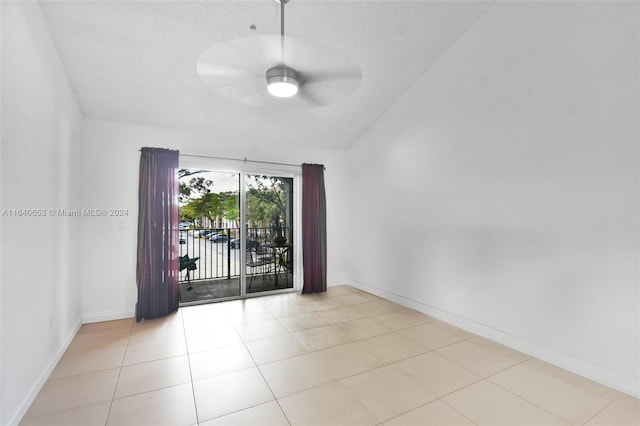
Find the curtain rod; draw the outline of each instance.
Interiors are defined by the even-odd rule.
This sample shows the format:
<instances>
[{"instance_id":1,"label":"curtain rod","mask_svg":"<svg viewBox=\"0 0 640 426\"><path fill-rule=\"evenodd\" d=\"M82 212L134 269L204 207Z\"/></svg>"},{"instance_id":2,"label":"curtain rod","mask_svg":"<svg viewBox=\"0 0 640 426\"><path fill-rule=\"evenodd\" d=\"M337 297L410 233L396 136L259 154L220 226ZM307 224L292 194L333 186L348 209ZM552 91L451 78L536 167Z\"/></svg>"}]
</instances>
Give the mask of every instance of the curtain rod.
<instances>
[{"instance_id":1,"label":"curtain rod","mask_svg":"<svg viewBox=\"0 0 640 426\"><path fill-rule=\"evenodd\" d=\"M191 157L195 158L216 159L220 160L237 161L247 163L247 162L264 164L289 166L296 167L301 167L301 164L297 164L276 162L255 160L250 160L245 157L241 159L239 158L222 157L214 156L196 155L179 153L180 156ZM322 167L326 170L325 166Z\"/></svg>"},{"instance_id":2,"label":"curtain rod","mask_svg":"<svg viewBox=\"0 0 640 426\"><path fill-rule=\"evenodd\" d=\"M199 158L214 159L234 161L238 161L246 163L248 162L255 163L275 165L280 165L297 167L301 167L301 164L296 164L276 162L255 160L250 160L245 157L241 159L239 158L220 157L214 156L195 155L189 154L184 154L180 153L179 155L181 156Z\"/></svg>"}]
</instances>

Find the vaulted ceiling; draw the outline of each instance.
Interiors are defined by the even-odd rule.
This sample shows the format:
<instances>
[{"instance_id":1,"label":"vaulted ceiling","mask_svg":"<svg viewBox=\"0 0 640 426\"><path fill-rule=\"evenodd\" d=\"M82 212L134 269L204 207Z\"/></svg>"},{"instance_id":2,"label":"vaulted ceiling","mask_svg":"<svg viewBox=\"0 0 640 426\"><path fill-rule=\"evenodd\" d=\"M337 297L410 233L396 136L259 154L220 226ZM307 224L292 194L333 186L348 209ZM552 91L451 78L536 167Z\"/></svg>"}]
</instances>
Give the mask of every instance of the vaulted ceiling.
<instances>
[{"instance_id":1,"label":"vaulted ceiling","mask_svg":"<svg viewBox=\"0 0 640 426\"><path fill-rule=\"evenodd\" d=\"M360 135L418 78L452 46L492 3L486 2L405 1L359 1L291 0L286 5L286 34L342 53L360 67L361 81L353 93L341 100L324 106L297 108L283 100L260 106L250 105L224 96L205 85L196 72L196 64L201 53L211 45L244 37L254 37L280 33L280 5L273 0L233 1L86 1L42 1L41 6L70 82L84 115L89 118L154 126L234 134L249 141L288 143L329 148L346 148ZM329 72L332 65L319 60L315 66Z\"/></svg>"}]
</instances>

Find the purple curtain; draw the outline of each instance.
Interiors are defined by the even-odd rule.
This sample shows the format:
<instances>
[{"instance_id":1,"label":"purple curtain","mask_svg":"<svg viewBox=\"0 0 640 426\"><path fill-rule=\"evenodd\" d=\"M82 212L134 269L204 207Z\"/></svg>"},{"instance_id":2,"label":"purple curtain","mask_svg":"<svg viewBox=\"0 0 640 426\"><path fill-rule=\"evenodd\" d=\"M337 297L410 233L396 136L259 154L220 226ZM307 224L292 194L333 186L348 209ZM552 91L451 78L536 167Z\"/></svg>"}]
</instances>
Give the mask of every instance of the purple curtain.
<instances>
[{"instance_id":1,"label":"purple curtain","mask_svg":"<svg viewBox=\"0 0 640 426\"><path fill-rule=\"evenodd\" d=\"M179 272L178 235L178 151L155 148L143 148L141 152L139 182L138 248L137 253L137 277L138 299L136 306L136 320L151 319L165 316L178 309L179 297L178 276Z\"/></svg>"},{"instance_id":2,"label":"purple curtain","mask_svg":"<svg viewBox=\"0 0 640 426\"><path fill-rule=\"evenodd\" d=\"M327 287L326 276L326 260L327 256L326 243L326 204L324 180L324 166L315 164L302 164L302 236L304 280L302 293L325 292Z\"/></svg>"}]
</instances>

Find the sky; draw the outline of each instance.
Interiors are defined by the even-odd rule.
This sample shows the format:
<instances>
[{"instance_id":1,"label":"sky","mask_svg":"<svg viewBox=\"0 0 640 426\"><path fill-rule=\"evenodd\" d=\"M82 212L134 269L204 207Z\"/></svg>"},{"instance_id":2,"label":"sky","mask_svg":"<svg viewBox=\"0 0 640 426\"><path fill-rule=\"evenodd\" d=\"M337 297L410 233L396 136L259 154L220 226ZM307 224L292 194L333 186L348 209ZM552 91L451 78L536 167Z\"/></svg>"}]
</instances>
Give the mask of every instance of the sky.
<instances>
[{"instance_id":1,"label":"sky","mask_svg":"<svg viewBox=\"0 0 640 426\"><path fill-rule=\"evenodd\" d=\"M188 183L191 178L198 177L203 177L214 182L210 188L211 192L221 193L222 192L235 192L239 191L239 173L226 171L221 172L215 171L207 171L200 173L182 178L181 182ZM268 181L264 182L268 184Z\"/></svg>"},{"instance_id":2,"label":"sky","mask_svg":"<svg viewBox=\"0 0 640 426\"><path fill-rule=\"evenodd\" d=\"M202 177L213 181L213 185L210 188L212 192L220 193L221 192L237 192L239 189L239 174L232 172L222 172L207 171L183 178L180 182L188 183L191 178Z\"/></svg>"}]
</instances>

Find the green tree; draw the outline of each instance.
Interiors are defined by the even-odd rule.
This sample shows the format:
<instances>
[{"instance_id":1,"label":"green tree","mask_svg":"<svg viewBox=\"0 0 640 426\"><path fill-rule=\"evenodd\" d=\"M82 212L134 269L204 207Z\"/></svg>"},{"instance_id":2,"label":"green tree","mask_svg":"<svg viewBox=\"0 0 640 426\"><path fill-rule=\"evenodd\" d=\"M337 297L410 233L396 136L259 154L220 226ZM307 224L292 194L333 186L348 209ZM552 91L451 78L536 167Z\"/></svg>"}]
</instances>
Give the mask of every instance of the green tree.
<instances>
[{"instance_id":1,"label":"green tree","mask_svg":"<svg viewBox=\"0 0 640 426\"><path fill-rule=\"evenodd\" d=\"M189 221L194 222L201 217L197 212L197 207L192 202L187 204L179 207L179 216L181 221Z\"/></svg>"},{"instance_id":2,"label":"green tree","mask_svg":"<svg viewBox=\"0 0 640 426\"><path fill-rule=\"evenodd\" d=\"M250 188L247 192L247 219L252 227L268 227L271 216L276 208L272 203L268 202L262 197L260 195L258 190L254 188Z\"/></svg>"},{"instance_id":3,"label":"green tree","mask_svg":"<svg viewBox=\"0 0 640 426\"><path fill-rule=\"evenodd\" d=\"M208 192L197 198L193 198L188 201L186 205L182 206L180 210L181 218L196 220L202 218L207 218L214 227L220 226L220 222L224 218L235 223L236 228L238 225L239 215L238 194L233 192L217 193Z\"/></svg>"},{"instance_id":4,"label":"green tree","mask_svg":"<svg viewBox=\"0 0 640 426\"><path fill-rule=\"evenodd\" d=\"M239 214L240 216L239 207L239 197L237 193L231 192L221 194L225 197L223 198L224 210L224 218L233 223L235 227L239 227Z\"/></svg>"},{"instance_id":5,"label":"green tree","mask_svg":"<svg viewBox=\"0 0 640 426\"><path fill-rule=\"evenodd\" d=\"M286 223L287 218L290 217L291 207L288 203L288 199L287 195L291 192L292 179L266 176L251 175L248 180L247 201L248 209L247 216L250 226L260 228L268 228L268 234L273 238L277 236L282 236L289 237L289 231L291 224Z\"/></svg>"},{"instance_id":6,"label":"green tree","mask_svg":"<svg viewBox=\"0 0 640 426\"><path fill-rule=\"evenodd\" d=\"M182 220L191 220L196 221L204 217L209 217L209 209L206 202L201 198L189 199L186 205L180 207L180 216Z\"/></svg>"},{"instance_id":7,"label":"green tree","mask_svg":"<svg viewBox=\"0 0 640 426\"><path fill-rule=\"evenodd\" d=\"M267 206L266 209L268 214L264 217L268 221L273 215L273 209L276 209L280 216L286 217L286 188L287 182L281 178L268 176L250 175L248 184L249 189L247 195L258 199Z\"/></svg>"},{"instance_id":8,"label":"green tree","mask_svg":"<svg viewBox=\"0 0 640 426\"><path fill-rule=\"evenodd\" d=\"M182 203L186 203L192 198L206 194L211 192L209 188L213 185L213 181L201 176L195 177L190 177L207 171L203 170L179 169L178 173L179 183L179 201Z\"/></svg>"}]
</instances>

